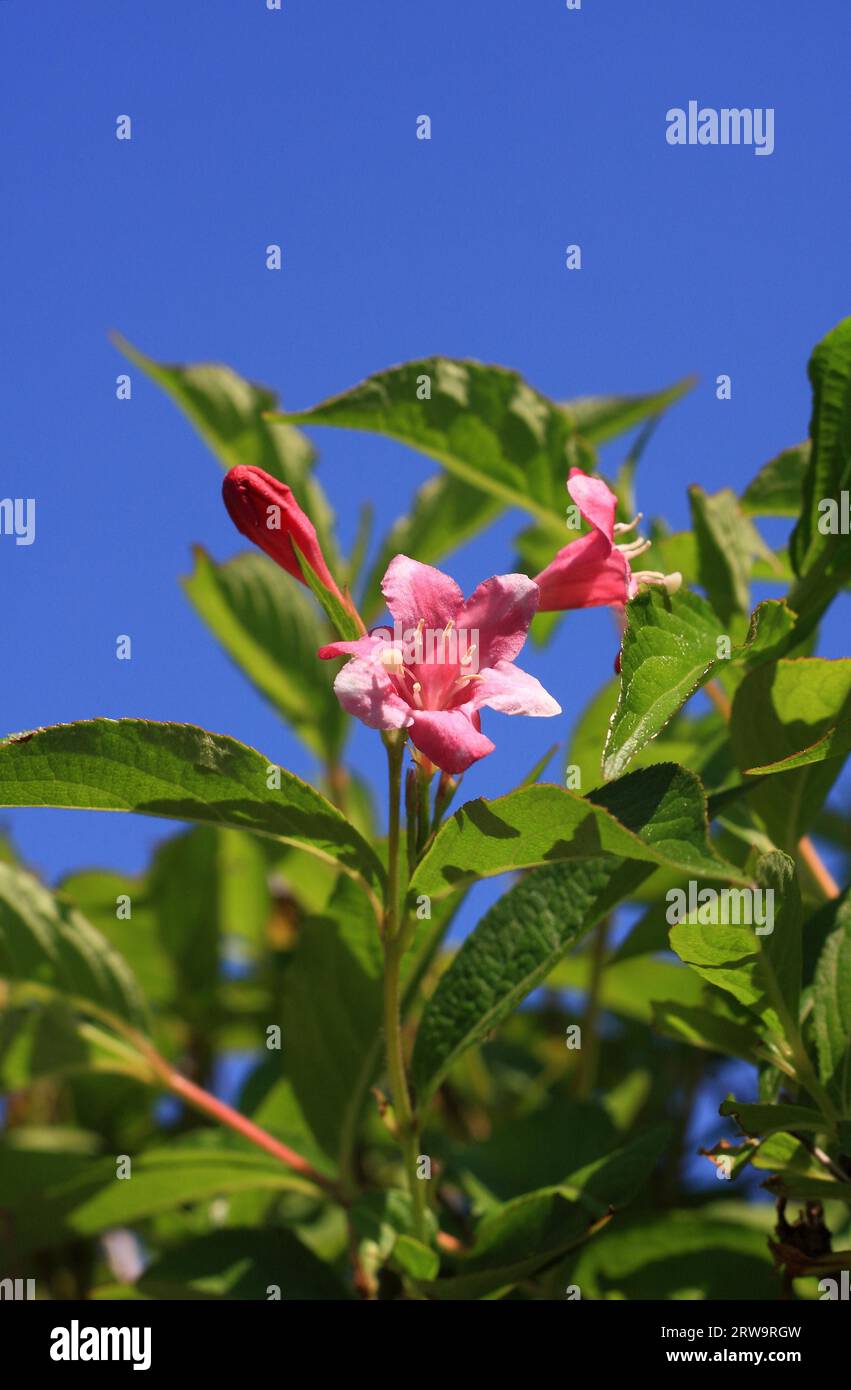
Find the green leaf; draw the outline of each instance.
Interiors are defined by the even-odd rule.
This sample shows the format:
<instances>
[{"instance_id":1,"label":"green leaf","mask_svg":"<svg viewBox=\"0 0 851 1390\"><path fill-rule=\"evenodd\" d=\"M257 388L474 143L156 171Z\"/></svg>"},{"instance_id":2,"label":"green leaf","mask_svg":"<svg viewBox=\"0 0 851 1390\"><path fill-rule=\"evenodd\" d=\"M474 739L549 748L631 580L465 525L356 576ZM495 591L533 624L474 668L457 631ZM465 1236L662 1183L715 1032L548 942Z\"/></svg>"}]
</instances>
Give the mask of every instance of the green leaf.
<instances>
[{"instance_id":1,"label":"green leaf","mask_svg":"<svg viewBox=\"0 0 851 1390\"><path fill-rule=\"evenodd\" d=\"M719 1107L719 1115L734 1118L746 1134L760 1136L780 1132L794 1133L799 1130L821 1132L825 1131L825 1119L819 1112L799 1105L785 1104L774 1105L764 1104L741 1104L730 1095Z\"/></svg>"},{"instance_id":2,"label":"green leaf","mask_svg":"<svg viewBox=\"0 0 851 1390\"><path fill-rule=\"evenodd\" d=\"M851 904L845 902L837 915L837 927L827 938L817 962L812 991L812 1024L818 1060L820 1078L836 1098L844 1114L851 1114Z\"/></svg>"},{"instance_id":3,"label":"green leaf","mask_svg":"<svg viewBox=\"0 0 851 1390\"><path fill-rule=\"evenodd\" d=\"M639 751L665 727L674 715L697 690L732 661L749 666L774 659L788 647L796 618L781 602L768 601L756 607L744 644L726 649L718 640L728 637L709 605L695 594L686 591L670 596L654 588L638 595L627 606L628 625L623 639L620 695L606 743L603 767L607 780L619 776ZM729 649L730 657L718 654Z\"/></svg>"},{"instance_id":4,"label":"green leaf","mask_svg":"<svg viewBox=\"0 0 851 1390\"><path fill-rule=\"evenodd\" d=\"M158 935L156 918L147 899L146 878L129 876L107 870L93 869L73 873L60 881L59 890L63 898L71 901L127 962L148 1002L155 1010L173 1005L176 995L176 975L173 961ZM120 905L130 916L117 916Z\"/></svg>"},{"instance_id":5,"label":"green leaf","mask_svg":"<svg viewBox=\"0 0 851 1390\"><path fill-rule=\"evenodd\" d=\"M564 1180L562 1184L527 1194L490 1210L478 1226L472 1251L458 1260L458 1272L442 1279L420 1283L420 1289L430 1297L441 1299L476 1299L508 1288L534 1274L594 1234L636 1195L649 1180L657 1160L671 1137L668 1126L650 1130L632 1143L593 1162Z\"/></svg>"},{"instance_id":6,"label":"green leaf","mask_svg":"<svg viewBox=\"0 0 851 1390\"><path fill-rule=\"evenodd\" d=\"M750 579L753 558L765 550L764 544L751 523L745 516L734 493L727 488L709 496L701 487L692 486L689 491L692 520L697 545L699 582L704 589L714 610L724 624L728 624L735 615L744 615L749 611Z\"/></svg>"},{"instance_id":7,"label":"green leaf","mask_svg":"<svg viewBox=\"0 0 851 1390\"><path fill-rule=\"evenodd\" d=\"M141 991L125 961L74 907L57 899L30 874L0 862L0 979L10 984L32 986L62 996L70 1004L77 1001L94 1006L137 1028L145 1028L148 1017Z\"/></svg>"},{"instance_id":8,"label":"green leaf","mask_svg":"<svg viewBox=\"0 0 851 1390\"><path fill-rule=\"evenodd\" d=\"M490 801L480 799L467 803L443 825L412 876L411 897L424 894L438 899L471 879L562 860L592 859L604 855L673 867L714 878L745 882L739 871L716 856L707 839L706 806L702 788L695 776L673 765L662 764L631 774L585 798L551 784L538 784Z\"/></svg>"},{"instance_id":9,"label":"green leaf","mask_svg":"<svg viewBox=\"0 0 851 1390\"><path fill-rule=\"evenodd\" d=\"M412 1076L420 1104L424 1104L456 1060L468 1048L489 1034L551 971L562 955L622 898L628 894L635 880L650 872L643 864L626 865L615 857L578 863L554 864L527 875L494 905L463 944L427 1004L417 1034L412 1061Z\"/></svg>"},{"instance_id":10,"label":"green leaf","mask_svg":"<svg viewBox=\"0 0 851 1390\"><path fill-rule=\"evenodd\" d=\"M326 615L338 636L343 640L350 641L357 640L363 633L362 625L355 616L349 603L348 607L338 598L337 594L325 586L295 542L291 539L292 548L301 570L306 585Z\"/></svg>"},{"instance_id":11,"label":"green leaf","mask_svg":"<svg viewBox=\"0 0 851 1390\"><path fill-rule=\"evenodd\" d=\"M380 583L391 560L399 553L424 563L435 564L488 525L502 510L499 500L449 473L440 473L430 478L416 493L408 513L398 519L382 542L377 556L364 585L361 610L368 621L383 611L384 603Z\"/></svg>"},{"instance_id":12,"label":"green leaf","mask_svg":"<svg viewBox=\"0 0 851 1390\"><path fill-rule=\"evenodd\" d=\"M701 1002L705 988L695 974L676 962L647 957L622 960L608 960L598 987L599 1005L601 1009L648 1024L652 1021L655 1001L661 999L676 1001L676 1006L695 1006ZM564 958L548 978L547 988L566 988L587 991L591 980L593 965L588 950Z\"/></svg>"},{"instance_id":13,"label":"green leaf","mask_svg":"<svg viewBox=\"0 0 851 1390\"><path fill-rule=\"evenodd\" d=\"M812 443L811 457L803 486L803 504L801 514L791 538L790 552L795 572L801 576L808 574L816 564L825 565L840 547L842 540L840 536L825 534L818 525L823 515L819 505L822 499L832 498L838 501L842 490L848 488L851 471L851 318L845 318L815 348L809 363L809 375L813 393L813 406L809 433Z\"/></svg>"},{"instance_id":14,"label":"green leaf","mask_svg":"<svg viewBox=\"0 0 851 1390\"><path fill-rule=\"evenodd\" d=\"M225 365L208 363L187 365L161 364L143 354L119 334L113 334L114 346L169 395L184 413L227 471L237 465L257 466L291 487L301 508L310 516L332 571L336 562L336 551L331 534L333 518L323 491L311 474L316 457L308 440L297 430L270 423L267 415L279 406L277 394L266 387L250 383Z\"/></svg>"},{"instance_id":15,"label":"green leaf","mask_svg":"<svg viewBox=\"0 0 851 1390\"><path fill-rule=\"evenodd\" d=\"M851 718L831 728L810 746L779 760L746 770L746 775L765 775L792 771L814 763L837 758L845 758L851 751Z\"/></svg>"},{"instance_id":16,"label":"green leaf","mask_svg":"<svg viewBox=\"0 0 851 1390\"><path fill-rule=\"evenodd\" d=\"M580 1251L560 1284L577 1284L584 1299L669 1300L774 1300L777 1296L777 1277L770 1260L764 1230L747 1226L745 1211L738 1220L720 1219L700 1213L666 1210L662 1216L631 1223L625 1230L614 1226Z\"/></svg>"},{"instance_id":17,"label":"green leaf","mask_svg":"<svg viewBox=\"0 0 851 1390\"><path fill-rule=\"evenodd\" d=\"M559 1185L565 1172L581 1168L617 1145L619 1138L616 1126L603 1104L575 1099L560 1089L549 1093L541 1107L530 1112L513 1109L508 1116L495 1116L494 1132L488 1139L452 1146L450 1158L453 1170L459 1173L462 1186L470 1192L473 1183L493 1194L495 1200L506 1201L535 1189Z\"/></svg>"},{"instance_id":18,"label":"green leaf","mask_svg":"<svg viewBox=\"0 0 851 1390\"><path fill-rule=\"evenodd\" d=\"M358 1240L371 1242L377 1249L380 1259L385 1260L389 1256L399 1235L412 1235L417 1224L410 1193L392 1188L360 1193L353 1201L349 1209L348 1216L352 1232ZM437 1227L435 1217L429 1213L428 1220L435 1234Z\"/></svg>"},{"instance_id":19,"label":"green leaf","mask_svg":"<svg viewBox=\"0 0 851 1390\"><path fill-rule=\"evenodd\" d=\"M765 768L777 764L813 745L851 716L851 659L798 658L780 661L750 673L738 688L733 702L731 722L732 745L738 766L743 769ZM821 761L808 759L792 771L784 772L782 784L769 781L755 788L749 795L749 805L760 815L772 840L790 853L813 822L842 766L838 757Z\"/></svg>"},{"instance_id":20,"label":"green leaf","mask_svg":"<svg viewBox=\"0 0 851 1390\"><path fill-rule=\"evenodd\" d=\"M764 465L746 489L741 499L742 508L748 514L758 516L774 516L797 517L801 506L801 499L811 455L811 445L809 440L788 448Z\"/></svg>"},{"instance_id":21,"label":"green leaf","mask_svg":"<svg viewBox=\"0 0 851 1390\"><path fill-rule=\"evenodd\" d=\"M778 852L763 856L757 864L757 879L764 893L771 892L773 899L763 898L762 926L739 924L748 909L748 901L734 890L698 907L697 921L681 921L672 927L669 942L678 956L712 984L729 993L754 1013L774 1036L785 1040L797 1026L801 980L801 901L793 862ZM773 916L767 910L771 900Z\"/></svg>"},{"instance_id":22,"label":"green leaf","mask_svg":"<svg viewBox=\"0 0 851 1390\"><path fill-rule=\"evenodd\" d=\"M143 1274L137 1286L147 1296L162 1300L201 1299L311 1301L340 1301L349 1296L333 1271L290 1231L283 1229L262 1229L234 1227L193 1237L159 1255Z\"/></svg>"},{"instance_id":23,"label":"green leaf","mask_svg":"<svg viewBox=\"0 0 851 1390\"><path fill-rule=\"evenodd\" d=\"M244 832L200 826L167 841L157 849L149 874L147 899L161 944L173 964L177 1004L182 1018L212 1047L219 1014L223 957L238 947L240 956L257 959L271 910L271 900L267 882L267 862L262 842Z\"/></svg>"},{"instance_id":24,"label":"green leaf","mask_svg":"<svg viewBox=\"0 0 851 1390\"><path fill-rule=\"evenodd\" d=\"M761 1044L761 1039L757 1030L737 1022L718 1012L705 1007L684 1005L667 1000L653 1004L653 1026L659 1033L696 1047L752 1061Z\"/></svg>"},{"instance_id":25,"label":"green leaf","mask_svg":"<svg viewBox=\"0 0 851 1390\"><path fill-rule=\"evenodd\" d=\"M400 1235L394 1244L390 1259L391 1264L401 1272L416 1280L433 1280L438 1272L440 1263L438 1254L418 1240L408 1235Z\"/></svg>"},{"instance_id":26,"label":"green leaf","mask_svg":"<svg viewBox=\"0 0 851 1390\"><path fill-rule=\"evenodd\" d=\"M517 372L469 361L433 358L398 366L372 376L349 391L325 401L309 410L276 417L288 422L372 431L400 441L429 454L465 483L486 492L505 506L517 506L535 515L560 542L563 538L564 488L568 470L567 443L575 431L567 413L525 383ZM421 400L424 377L430 382L430 398Z\"/></svg>"},{"instance_id":27,"label":"green leaf","mask_svg":"<svg viewBox=\"0 0 851 1390\"><path fill-rule=\"evenodd\" d=\"M563 540L566 480L570 464L569 447L579 428L590 439L604 439L659 412L680 395L688 382L648 397L596 399L560 407L529 386L516 372L471 361L433 358L404 364L374 375L357 386L306 411L277 417L290 423L321 424L375 432L400 441L434 457L463 483L484 492L504 506L517 506L531 513L560 545ZM428 380L429 397L421 399Z\"/></svg>"},{"instance_id":28,"label":"green leaf","mask_svg":"<svg viewBox=\"0 0 851 1390\"><path fill-rule=\"evenodd\" d=\"M47 998L40 994L21 1005L9 1002L0 1011L0 1093L23 1090L39 1079L48 1077L57 1078L97 1073L109 1076L113 1086L115 1076L131 1077L145 1085L151 1080L149 1067L134 1049L105 1030L75 1012L72 1004L61 997ZM9 992L12 1001L20 992L13 987ZM28 992L20 991L26 1001Z\"/></svg>"},{"instance_id":29,"label":"green leaf","mask_svg":"<svg viewBox=\"0 0 851 1390\"><path fill-rule=\"evenodd\" d=\"M188 725L132 720L95 719L12 736L0 743L0 804L7 806L46 806L131 812L247 830L307 849L362 882L369 892L383 884L384 872L373 850L335 808L304 781L279 768L280 787L268 786L269 771L277 768L256 751L228 737Z\"/></svg>"},{"instance_id":30,"label":"green leaf","mask_svg":"<svg viewBox=\"0 0 851 1390\"><path fill-rule=\"evenodd\" d=\"M334 672L316 654L328 636L303 588L262 553L245 552L222 564L215 563L201 547L195 547L195 568L193 574L181 581L191 603L234 661L316 755L333 759L341 751L347 723L332 688Z\"/></svg>"},{"instance_id":31,"label":"green leaf","mask_svg":"<svg viewBox=\"0 0 851 1390\"><path fill-rule=\"evenodd\" d=\"M727 722L718 712L712 711L694 718L682 712L674 715L671 721L656 737L637 752L632 764L633 770L663 762L676 763L699 775L709 785L722 783L733 763L728 751L729 737ZM602 753L618 697L619 681L614 678L589 702L575 726L565 761L566 768L578 768L578 785L585 792L603 782Z\"/></svg>"},{"instance_id":32,"label":"green leaf","mask_svg":"<svg viewBox=\"0 0 851 1390\"><path fill-rule=\"evenodd\" d=\"M15 1192L14 1237L18 1251L37 1249L71 1238L92 1236L116 1226L131 1225L152 1215L246 1191L293 1192L316 1196L319 1190L274 1160L259 1153L232 1148L206 1149L190 1144L149 1149L131 1159L131 1177L118 1180L114 1156L74 1158L60 1151L37 1151L16 1143L14 1134L0 1149L0 1192Z\"/></svg>"},{"instance_id":33,"label":"green leaf","mask_svg":"<svg viewBox=\"0 0 851 1390\"><path fill-rule=\"evenodd\" d=\"M341 879L324 915L301 923L298 945L283 980L281 1010L284 1060L287 1076L304 1115L324 1153L337 1163L345 1161L354 1141L365 1091L373 1080L380 1061L382 951L375 919L362 896Z\"/></svg>"},{"instance_id":34,"label":"green leaf","mask_svg":"<svg viewBox=\"0 0 851 1390\"><path fill-rule=\"evenodd\" d=\"M659 415L694 387L697 377L689 376L671 386L655 393L629 396L598 396L579 398L562 403L562 408L570 417L577 431L590 443L601 444L618 435Z\"/></svg>"}]
</instances>

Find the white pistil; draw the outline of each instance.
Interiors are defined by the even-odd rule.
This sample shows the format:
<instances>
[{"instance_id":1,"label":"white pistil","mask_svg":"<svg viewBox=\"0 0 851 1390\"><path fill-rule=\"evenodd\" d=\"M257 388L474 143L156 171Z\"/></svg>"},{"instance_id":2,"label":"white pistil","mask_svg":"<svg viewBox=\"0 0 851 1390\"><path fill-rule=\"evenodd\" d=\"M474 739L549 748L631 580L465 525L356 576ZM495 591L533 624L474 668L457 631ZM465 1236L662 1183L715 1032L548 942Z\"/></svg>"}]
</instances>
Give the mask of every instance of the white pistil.
<instances>
[{"instance_id":1,"label":"white pistil","mask_svg":"<svg viewBox=\"0 0 851 1390\"><path fill-rule=\"evenodd\" d=\"M621 553L630 560L638 557L646 552L651 547L652 541L641 538L639 538L631 542L614 547Z\"/></svg>"},{"instance_id":2,"label":"white pistil","mask_svg":"<svg viewBox=\"0 0 851 1390\"><path fill-rule=\"evenodd\" d=\"M422 688L421 683L415 680L412 687L414 704L416 708L423 708L421 692Z\"/></svg>"},{"instance_id":3,"label":"white pistil","mask_svg":"<svg viewBox=\"0 0 851 1390\"><path fill-rule=\"evenodd\" d=\"M640 522L643 518L643 513L639 512L630 523L615 523L614 528L614 535L624 534L634 529Z\"/></svg>"}]
</instances>

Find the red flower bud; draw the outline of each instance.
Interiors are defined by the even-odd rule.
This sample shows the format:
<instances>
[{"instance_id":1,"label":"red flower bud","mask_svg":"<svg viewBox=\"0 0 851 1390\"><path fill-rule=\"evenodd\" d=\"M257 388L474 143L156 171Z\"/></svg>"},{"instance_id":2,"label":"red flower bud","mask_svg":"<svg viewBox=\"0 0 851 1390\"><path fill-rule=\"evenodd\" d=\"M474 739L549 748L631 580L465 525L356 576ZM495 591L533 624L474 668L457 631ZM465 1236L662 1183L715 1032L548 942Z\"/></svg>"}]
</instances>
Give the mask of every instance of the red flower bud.
<instances>
[{"instance_id":1,"label":"red flower bud","mask_svg":"<svg viewBox=\"0 0 851 1390\"><path fill-rule=\"evenodd\" d=\"M290 488L258 467L241 465L228 471L223 484L223 498L231 519L239 530L291 575L302 583L306 583L295 549L294 544L321 585L345 604L344 599L327 566L312 523L298 505Z\"/></svg>"}]
</instances>

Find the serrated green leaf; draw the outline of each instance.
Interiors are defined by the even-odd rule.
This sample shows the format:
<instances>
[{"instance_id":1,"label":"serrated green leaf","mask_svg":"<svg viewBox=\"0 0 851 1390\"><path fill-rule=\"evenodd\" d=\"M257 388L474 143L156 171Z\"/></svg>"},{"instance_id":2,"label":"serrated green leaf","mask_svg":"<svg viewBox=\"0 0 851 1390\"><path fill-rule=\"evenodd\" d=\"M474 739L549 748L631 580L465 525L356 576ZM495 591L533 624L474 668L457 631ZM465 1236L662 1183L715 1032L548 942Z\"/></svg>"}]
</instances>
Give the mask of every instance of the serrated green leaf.
<instances>
[{"instance_id":1,"label":"serrated green leaf","mask_svg":"<svg viewBox=\"0 0 851 1390\"><path fill-rule=\"evenodd\" d=\"M811 445L809 440L788 448L765 464L743 493L741 500L743 510L749 515L797 517L801 506L801 498L811 454Z\"/></svg>"},{"instance_id":2,"label":"serrated green leaf","mask_svg":"<svg viewBox=\"0 0 851 1390\"><path fill-rule=\"evenodd\" d=\"M842 538L824 533L819 525L822 516L819 504L825 498L839 499L842 490L847 489L851 475L851 318L844 318L814 349L808 368L813 394L812 414L809 433L812 443L811 456L803 484L803 502L801 514L790 541L790 552L795 571L800 576L807 575L817 564L824 566L839 548Z\"/></svg>"},{"instance_id":3,"label":"serrated green leaf","mask_svg":"<svg viewBox=\"0 0 851 1390\"><path fill-rule=\"evenodd\" d=\"M756 607L746 639L740 646L725 647L718 639L730 638L707 603L695 594L686 591L670 596L655 588L637 595L627 606L628 623L623 642L621 687L617 707L611 722L605 748L603 767L606 778L619 777L638 752L663 729L685 702L714 675L733 661L749 666L772 660L788 648L795 622L794 615L780 602L768 601ZM718 654L729 649L729 657Z\"/></svg>"},{"instance_id":4,"label":"serrated green leaf","mask_svg":"<svg viewBox=\"0 0 851 1390\"><path fill-rule=\"evenodd\" d=\"M801 902L793 861L776 852L762 857L757 866L757 879L763 891L773 893L772 914L768 913L769 899L763 899L764 911L758 915L752 906L753 924L741 924L741 918L747 913L748 903L733 891L726 902L723 894L699 907L696 921L681 921L671 927L670 944L678 956L712 984L728 992L751 1011L776 1038L785 1040L797 1026L801 978Z\"/></svg>"},{"instance_id":5,"label":"serrated green leaf","mask_svg":"<svg viewBox=\"0 0 851 1390\"><path fill-rule=\"evenodd\" d=\"M256 751L228 737L188 725L132 720L96 719L14 735L0 743L0 804L7 806L44 806L129 812L247 830L304 848L361 881L369 892L383 883L384 871L373 850L337 810L313 788L282 768L279 788L268 786L269 769L277 767Z\"/></svg>"},{"instance_id":6,"label":"serrated green leaf","mask_svg":"<svg viewBox=\"0 0 851 1390\"><path fill-rule=\"evenodd\" d=\"M836 1098L844 1114L851 1113L851 905L847 901L838 911L836 929L827 937L817 963L812 988L812 1024L818 1059L820 1078Z\"/></svg>"},{"instance_id":7,"label":"serrated green leaf","mask_svg":"<svg viewBox=\"0 0 851 1390\"><path fill-rule=\"evenodd\" d=\"M489 802L483 799L469 802L444 823L416 870L410 888L412 899L422 894L438 898L476 877L489 877L505 871L564 860L589 859L605 855L678 868L712 878L745 882L738 869L717 857L708 842L705 799L697 777L673 765L661 764L632 774L594 792L586 799L551 784L537 784Z\"/></svg>"},{"instance_id":8,"label":"serrated green leaf","mask_svg":"<svg viewBox=\"0 0 851 1390\"><path fill-rule=\"evenodd\" d=\"M245 552L222 564L215 563L201 547L195 547L195 570L181 582L193 606L239 667L282 715L314 753L332 759L338 755L345 736L346 720L333 691L333 672L316 655L328 636L303 588L262 553Z\"/></svg>"},{"instance_id":9,"label":"serrated green leaf","mask_svg":"<svg viewBox=\"0 0 851 1390\"><path fill-rule=\"evenodd\" d=\"M533 514L560 542L563 538L564 486L568 471L567 444L575 430L566 412L528 385L516 372L471 361L432 358L400 365L374 375L345 393L327 400L309 410L275 417L291 424L329 425L375 432L401 441L433 457L463 482L484 491L505 506L517 506ZM430 383L430 397L422 399L424 378Z\"/></svg>"},{"instance_id":10,"label":"serrated green leaf","mask_svg":"<svg viewBox=\"0 0 851 1390\"><path fill-rule=\"evenodd\" d=\"M851 659L799 658L782 660L749 673L736 692L731 715L731 740L737 763L741 769L767 768L817 743L851 715ZM839 758L806 760L790 772L782 771L782 782L767 781L749 794L749 804L761 817L773 842L791 852L815 819L842 765Z\"/></svg>"},{"instance_id":11,"label":"serrated green leaf","mask_svg":"<svg viewBox=\"0 0 851 1390\"><path fill-rule=\"evenodd\" d=\"M787 772L831 759L846 758L851 750L851 720L846 720L831 728L810 746L773 762L746 769L746 775L765 775Z\"/></svg>"},{"instance_id":12,"label":"serrated green leaf","mask_svg":"<svg viewBox=\"0 0 851 1390\"><path fill-rule=\"evenodd\" d=\"M420 1104L424 1104L461 1053L492 1031L552 970L559 958L622 898L629 893L635 881L650 871L641 864L628 865L614 857L607 859L591 859L583 863L550 865L526 876L492 907L461 947L426 1006L417 1035L412 1061L412 1076Z\"/></svg>"},{"instance_id":13,"label":"serrated green leaf","mask_svg":"<svg viewBox=\"0 0 851 1390\"><path fill-rule=\"evenodd\" d=\"M638 751L632 763L633 770L663 762L676 763L699 775L707 785L720 785L734 765L727 749L729 741L727 721L715 711L694 718L679 711L652 741ZM565 759L566 769L578 768L578 787L587 792L603 783L602 752L618 699L619 681L614 678L586 706L575 726Z\"/></svg>"},{"instance_id":14,"label":"serrated green leaf","mask_svg":"<svg viewBox=\"0 0 851 1390\"><path fill-rule=\"evenodd\" d=\"M724 624L729 624L735 615L746 615L749 609L751 567L754 557L765 552L764 543L742 511L734 493L729 488L710 495L696 485L688 490L698 558L698 581L705 591L715 612Z\"/></svg>"}]
</instances>

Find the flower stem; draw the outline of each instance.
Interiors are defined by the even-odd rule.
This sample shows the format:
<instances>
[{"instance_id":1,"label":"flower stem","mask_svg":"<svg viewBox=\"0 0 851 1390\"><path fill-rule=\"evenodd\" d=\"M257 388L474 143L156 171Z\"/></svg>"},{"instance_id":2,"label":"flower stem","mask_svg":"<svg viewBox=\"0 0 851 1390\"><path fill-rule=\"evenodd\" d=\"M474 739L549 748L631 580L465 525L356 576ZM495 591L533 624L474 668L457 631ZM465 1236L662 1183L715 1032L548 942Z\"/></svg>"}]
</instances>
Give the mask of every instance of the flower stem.
<instances>
[{"instance_id":1,"label":"flower stem","mask_svg":"<svg viewBox=\"0 0 851 1390\"><path fill-rule=\"evenodd\" d=\"M166 1089L196 1110L209 1116L282 1162L327 1194L340 1201L344 1201L333 1183L300 1154L278 1140L248 1118L184 1076L172 1066L147 1037L110 1014L103 1012L102 1016L111 1023L117 1032L131 1043L148 1067L147 1084L154 1085L158 1082Z\"/></svg>"},{"instance_id":2,"label":"flower stem","mask_svg":"<svg viewBox=\"0 0 851 1390\"><path fill-rule=\"evenodd\" d=\"M425 1193L416 1171L419 1145L418 1130L406 1074L401 1027L400 996L401 965L405 944L399 910L399 868L401 777L404 754L404 737L385 735L388 758L389 788L388 873L383 935L384 943L384 1024L387 1067L398 1135L412 1201L414 1228L418 1239L425 1241Z\"/></svg>"},{"instance_id":3,"label":"flower stem","mask_svg":"<svg viewBox=\"0 0 851 1390\"><path fill-rule=\"evenodd\" d=\"M306 1159L262 1129L249 1119L191 1081L169 1066L161 1078L170 1091L195 1109L206 1114L232 1130L322 1188L327 1190L331 1184Z\"/></svg>"},{"instance_id":4,"label":"flower stem","mask_svg":"<svg viewBox=\"0 0 851 1390\"><path fill-rule=\"evenodd\" d=\"M425 1193L422 1182L417 1175L419 1136L406 1075L402 1040L400 1010L400 969L403 950L399 936L385 942L384 1009L385 1040L388 1072L398 1135L412 1201L414 1228L418 1239L425 1241Z\"/></svg>"}]
</instances>

